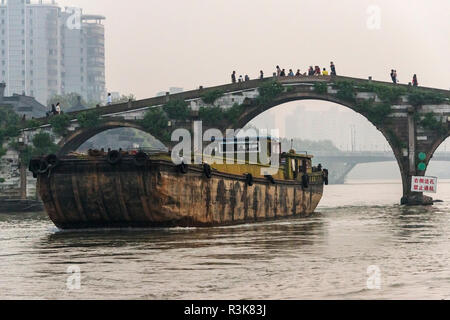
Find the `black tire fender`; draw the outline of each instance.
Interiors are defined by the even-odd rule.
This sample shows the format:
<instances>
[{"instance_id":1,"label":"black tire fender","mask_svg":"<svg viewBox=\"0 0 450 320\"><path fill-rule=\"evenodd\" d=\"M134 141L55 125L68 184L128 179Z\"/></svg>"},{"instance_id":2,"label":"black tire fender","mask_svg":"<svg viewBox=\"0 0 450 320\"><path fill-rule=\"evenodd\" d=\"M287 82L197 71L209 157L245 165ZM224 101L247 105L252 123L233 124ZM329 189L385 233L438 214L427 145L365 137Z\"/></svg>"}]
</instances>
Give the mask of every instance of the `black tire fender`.
<instances>
[{"instance_id":1,"label":"black tire fender","mask_svg":"<svg viewBox=\"0 0 450 320\"><path fill-rule=\"evenodd\" d=\"M40 169L40 159L31 159L29 163L29 171L33 173L33 174L37 174Z\"/></svg>"},{"instance_id":2,"label":"black tire fender","mask_svg":"<svg viewBox=\"0 0 450 320\"><path fill-rule=\"evenodd\" d=\"M248 173L247 175L246 173L246 184L249 186L253 186L253 178L252 174Z\"/></svg>"},{"instance_id":3,"label":"black tire fender","mask_svg":"<svg viewBox=\"0 0 450 320\"><path fill-rule=\"evenodd\" d=\"M327 169L324 169L323 172L323 177L324 183L325 185L329 185L329 173Z\"/></svg>"},{"instance_id":4,"label":"black tire fender","mask_svg":"<svg viewBox=\"0 0 450 320\"><path fill-rule=\"evenodd\" d=\"M48 164L51 168L54 168L58 166L60 162L59 158L56 155L52 154L50 155L48 155L45 159Z\"/></svg>"},{"instance_id":5,"label":"black tire fender","mask_svg":"<svg viewBox=\"0 0 450 320\"><path fill-rule=\"evenodd\" d=\"M39 162L39 168L38 172L39 174L43 174L47 173L50 167L46 159L45 158L41 158Z\"/></svg>"},{"instance_id":6,"label":"black tire fender","mask_svg":"<svg viewBox=\"0 0 450 320\"><path fill-rule=\"evenodd\" d=\"M274 180L273 176L269 175L266 175L265 177L271 184L275 184L275 180Z\"/></svg>"},{"instance_id":7,"label":"black tire fender","mask_svg":"<svg viewBox=\"0 0 450 320\"><path fill-rule=\"evenodd\" d=\"M178 173L179 172L183 174L187 174L189 170L188 167L188 165L183 162L177 166Z\"/></svg>"},{"instance_id":8,"label":"black tire fender","mask_svg":"<svg viewBox=\"0 0 450 320\"><path fill-rule=\"evenodd\" d=\"M122 154L119 151L115 150L111 150L113 151L109 151L107 155L107 162L112 165L116 165L121 162L122 158Z\"/></svg>"},{"instance_id":9,"label":"black tire fender","mask_svg":"<svg viewBox=\"0 0 450 320\"><path fill-rule=\"evenodd\" d=\"M205 175L209 180L212 176L212 172L211 167L209 164L205 163L203 165L203 170Z\"/></svg>"},{"instance_id":10,"label":"black tire fender","mask_svg":"<svg viewBox=\"0 0 450 320\"><path fill-rule=\"evenodd\" d=\"M305 173L302 177L302 184L303 188L308 188L309 186L309 176L306 174Z\"/></svg>"},{"instance_id":11,"label":"black tire fender","mask_svg":"<svg viewBox=\"0 0 450 320\"><path fill-rule=\"evenodd\" d=\"M135 165L139 167L142 167L146 165L148 160L148 155L144 152L140 151L135 155L133 160Z\"/></svg>"}]
</instances>

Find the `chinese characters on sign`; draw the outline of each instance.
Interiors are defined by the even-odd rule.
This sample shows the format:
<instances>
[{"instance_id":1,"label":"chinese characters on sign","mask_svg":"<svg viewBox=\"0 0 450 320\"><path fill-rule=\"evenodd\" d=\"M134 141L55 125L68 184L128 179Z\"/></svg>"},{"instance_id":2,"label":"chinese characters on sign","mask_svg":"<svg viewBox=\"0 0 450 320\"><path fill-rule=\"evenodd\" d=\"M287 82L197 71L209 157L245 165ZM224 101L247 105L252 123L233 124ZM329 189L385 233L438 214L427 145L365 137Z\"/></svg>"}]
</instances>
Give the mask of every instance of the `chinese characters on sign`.
<instances>
[{"instance_id":1,"label":"chinese characters on sign","mask_svg":"<svg viewBox=\"0 0 450 320\"><path fill-rule=\"evenodd\" d=\"M421 192L436 193L437 191L437 178L435 177L419 177L413 176L412 179L412 192Z\"/></svg>"}]
</instances>

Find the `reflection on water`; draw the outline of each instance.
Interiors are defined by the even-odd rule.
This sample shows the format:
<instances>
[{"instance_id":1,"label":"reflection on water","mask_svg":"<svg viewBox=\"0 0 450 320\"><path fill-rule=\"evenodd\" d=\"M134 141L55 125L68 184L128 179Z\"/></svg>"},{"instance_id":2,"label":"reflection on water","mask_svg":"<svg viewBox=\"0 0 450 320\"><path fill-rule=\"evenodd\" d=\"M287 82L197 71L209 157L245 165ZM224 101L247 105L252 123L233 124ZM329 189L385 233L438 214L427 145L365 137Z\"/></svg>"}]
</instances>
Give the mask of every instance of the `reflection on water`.
<instances>
[{"instance_id":1,"label":"reflection on water","mask_svg":"<svg viewBox=\"0 0 450 320\"><path fill-rule=\"evenodd\" d=\"M362 184L351 183L343 186L329 186L318 211L313 217L232 227L199 229L117 230L80 231L74 232L58 231L44 214L0 215L0 298L111 299L302 299L333 299L450 298L449 246L450 242L450 183L441 183L438 198L446 201L433 207L402 207L397 205L402 186L395 183ZM81 290L69 291L66 286L68 266L78 266L81 271ZM381 290L367 289L367 267L376 265L381 271Z\"/></svg>"}]
</instances>

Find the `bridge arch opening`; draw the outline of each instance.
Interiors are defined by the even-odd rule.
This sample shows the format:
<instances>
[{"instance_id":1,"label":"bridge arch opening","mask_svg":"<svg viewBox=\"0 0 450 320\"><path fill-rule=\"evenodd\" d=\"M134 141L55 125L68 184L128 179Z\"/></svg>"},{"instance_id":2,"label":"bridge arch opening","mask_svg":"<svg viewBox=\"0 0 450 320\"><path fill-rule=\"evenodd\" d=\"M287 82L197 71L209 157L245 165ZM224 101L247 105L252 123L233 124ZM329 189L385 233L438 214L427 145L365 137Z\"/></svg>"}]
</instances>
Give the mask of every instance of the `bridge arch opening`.
<instances>
[{"instance_id":1,"label":"bridge arch opening","mask_svg":"<svg viewBox=\"0 0 450 320\"><path fill-rule=\"evenodd\" d=\"M381 180L390 180L389 184L396 184L393 196L389 195L386 201L393 201L397 202L402 193L402 180L400 172L400 166L386 137L365 117L347 106L333 102L316 99L301 99L301 100L282 103L272 107L249 120L245 127L250 127L268 130L269 134L271 129L279 129L280 138L284 138L282 145L283 151L290 149L291 139L294 139L294 148L298 151L307 151L315 156L313 160L316 164L320 163L325 167L330 169L331 184L344 184L348 177L352 179L351 183L362 183L366 184L377 183Z\"/></svg>"},{"instance_id":2,"label":"bridge arch opening","mask_svg":"<svg viewBox=\"0 0 450 320\"><path fill-rule=\"evenodd\" d=\"M109 150L107 149L115 150L119 149L126 150L134 149L157 150L167 151L167 147L159 140L149 133L133 128L128 128L115 128L104 131L94 136L82 144L76 151L79 152L85 152L90 149L102 149Z\"/></svg>"},{"instance_id":3,"label":"bridge arch opening","mask_svg":"<svg viewBox=\"0 0 450 320\"><path fill-rule=\"evenodd\" d=\"M106 151L109 147L112 149L132 149L147 148L151 150L167 150L166 146L155 136L150 134L142 127L134 122L118 121L109 121L103 123L99 126L92 128L87 128L76 130L73 134L66 137L59 142L60 149L59 156L65 155L71 152L80 151L85 151L89 149L99 149L104 148Z\"/></svg>"}]
</instances>

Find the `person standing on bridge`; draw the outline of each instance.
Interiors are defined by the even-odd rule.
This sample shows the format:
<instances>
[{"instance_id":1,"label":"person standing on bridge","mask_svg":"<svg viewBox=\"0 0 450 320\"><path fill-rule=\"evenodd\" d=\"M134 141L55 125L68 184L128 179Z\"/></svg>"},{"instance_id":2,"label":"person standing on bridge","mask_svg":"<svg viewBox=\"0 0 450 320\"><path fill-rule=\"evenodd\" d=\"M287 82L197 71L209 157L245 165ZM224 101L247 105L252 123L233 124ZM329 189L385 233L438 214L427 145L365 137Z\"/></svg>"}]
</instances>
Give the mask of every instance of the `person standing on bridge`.
<instances>
[{"instance_id":1,"label":"person standing on bridge","mask_svg":"<svg viewBox=\"0 0 450 320\"><path fill-rule=\"evenodd\" d=\"M297 77L301 76L301 74L300 69L298 69L295 75Z\"/></svg>"},{"instance_id":2,"label":"person standing on bridge","mask_svg":"<svg viewBox=\"0 0 450 320\"><path fill-rule=\"evenodd\" d=\"M276 68L276 72L278 78L279 76L280 78L282 70L281 69L278 65Z\"/></svg>"},{"instance_id":3,"label":"person standing on bridge","mask_svg":"<svg viewBox=\"0 0 450 320\"><path fill-rule=\"evenodd\" d=\"M333 76L337 76L336 69L336 68L333 62L330 63L331 75Z\"/></svg>"},{"instance_id":4,"label":"person standing on bridge","mask_svg":"<svg viewBox=\"0 0 450 320\"><path fill-rule=\"evenodd\" d=\"M59 115L61 114L61 107L59 101L56 105L55 111L56 109L56 114Z\"/></svg>"},{"instance_id":5,"label":"person standing on bridge","mask_svg":"<svg viewBox=\"0 0 450 320\"><path fill-rule=\"evenodd\" d=\"M264 73L261 69L260 74L260 75L259 79L262 80L264 79Z\"/></svg>"},{"instance_id":6,"label":"person standing on bridge","mask_svg":"<svg viewBox=\"0 0 450 320\"><path fill-rule=\"evenodd\" d=\"M414 74L412 82L413 86L416 87L418 86L418 81L417 76L418 75Z\"/></svg>"},{"instance_id":7,"label":"person standing on bridge","mask_svg":"<svg viewBox=\"0 0 450 320\"><path fill-rule=\"evenodd\" d=\"M329 74L327 70L325 69L327 68L323 68L322 75L324 76L328 76Z\"/></svg>"},{"instance_id":8,"label":"person standing on bridge","mask_svg":"<svg viewBox=\"0 0 450 320\"><path fill-rule=\"evenodd\" d=\"M291 77L295 76L294 75L293 71L294 70L290 69L289 70L288 76Z\"/></svg>"},{"instance_id":9,"label":"person standing on bridge","mask_svg":"<svg viewBox=\"0 0 450 320\"><path fill-rule=\"evenodd\" d=\"M314 70L312 66L310 66L308 72L308 76L313 76L314 74Z\"/></svg>"},{"instance_id":10,"label":"person standing on bridge","mask_svg":"<svg viewBox=\"0 0 450 320\"><path fill-rule=\"evenodd\" d=\"M321 75L321 71L319 66L315 66L314 76L315 75L316 76L320 76Z\"/></svg>"},{"instance_id":11,"label":"person standing on bridge","mask_svg":"<svg viewBox=\"0 0 450 320\"><path fill-rule=\"evenodd\" d=\"M107 100L107 104L108 106L112 105L112 97L111 93L108 93Z\"/></svg>"},{"instance_id":12,"label":"person standing on bridge","mask_svg":"<svg viewBox=\"0 0 450 320\"><path fill-rule=\"evenodd\" d=\"M236 75L236 71L233 71L232 75L231 76L232 82L233 84L237 82Z\"/></svg>"},{"instance_id":13,"label":"person standing on bridge","mask_svg":"<svg viewBox=\"0 0 450 320\"><path fill-rule=\"evenodd\" d=\"M250 77L247 75L245 75L245 79L246 83L248 81L250 81Z\"/></svg>"},{"instance_id":14,"label":"person standing on bridge","mask_svg":"<svg viewBox=\"0 0 450 320\"><path fill-rule=\"evenodd\" d=\"M281 77L285 77L286 75L285 69L282 69L281 73L280 74Z\"/></svg>"},{"instance_id":15,"label":"person standing on bridge","mask_svg":"<svg viewBox=\"0 0 450 320\"><path fill-rule=\"evenodd\" d=\"M243 82L243 76L241 75L240 74L238 82L240 83Z\"/></svg>"}]
</instances>

